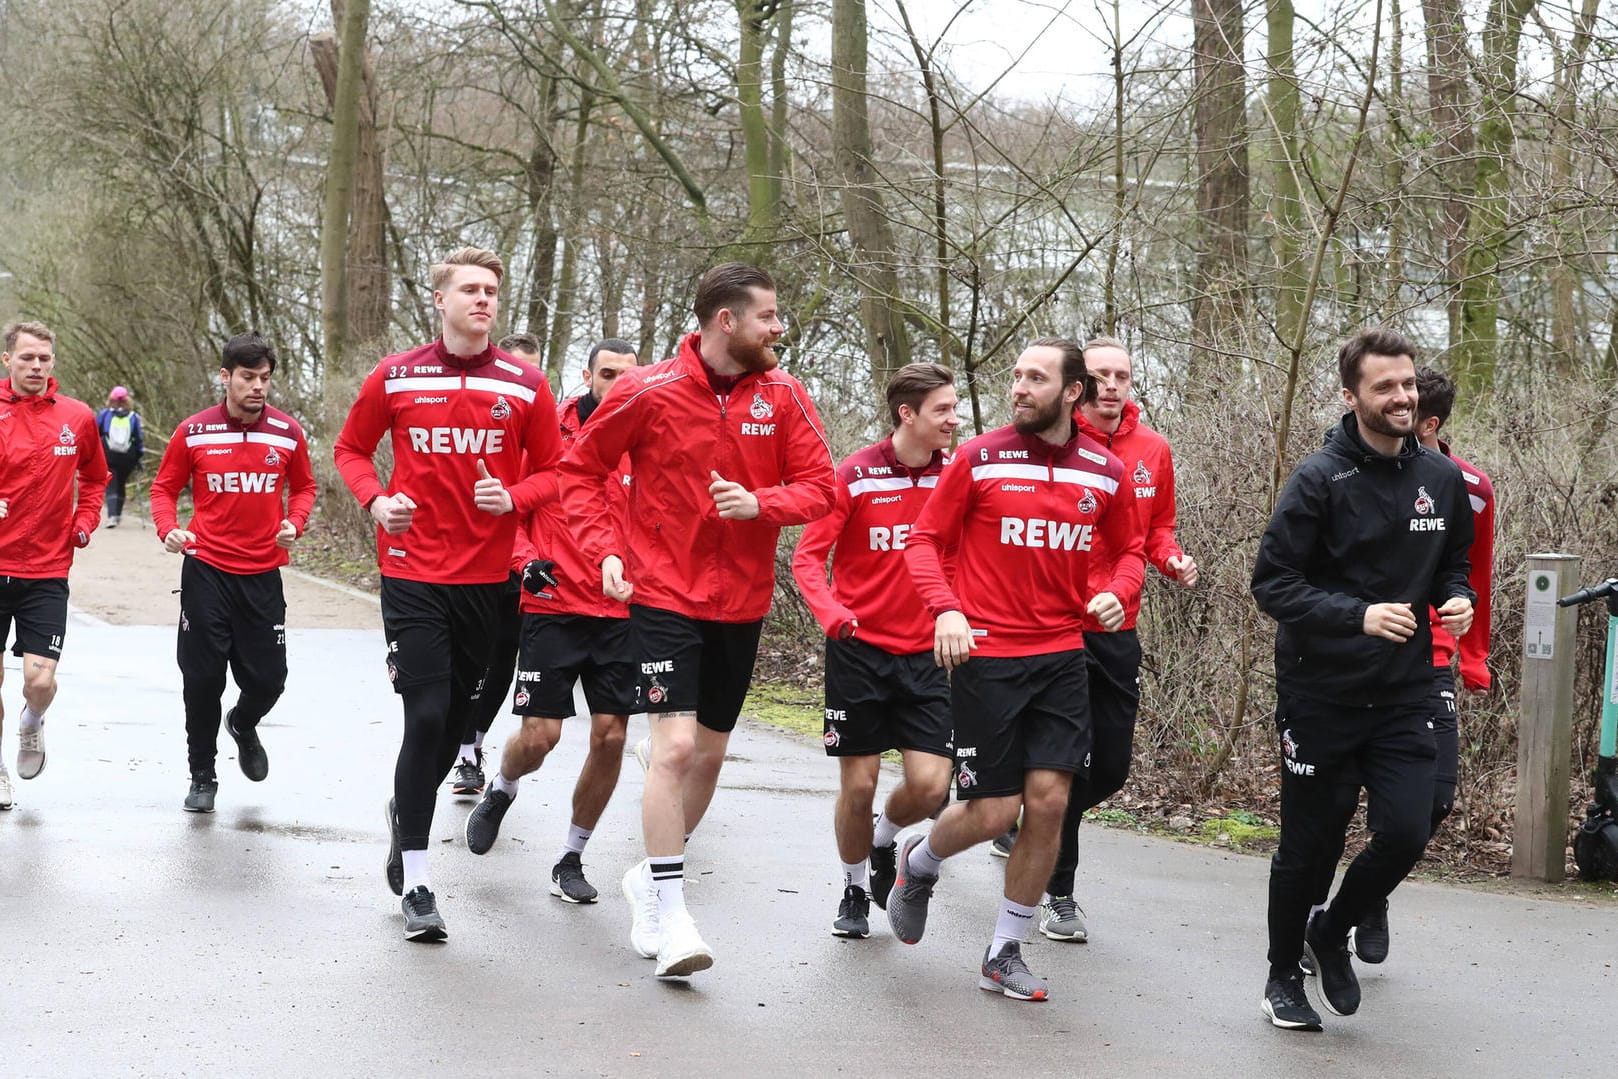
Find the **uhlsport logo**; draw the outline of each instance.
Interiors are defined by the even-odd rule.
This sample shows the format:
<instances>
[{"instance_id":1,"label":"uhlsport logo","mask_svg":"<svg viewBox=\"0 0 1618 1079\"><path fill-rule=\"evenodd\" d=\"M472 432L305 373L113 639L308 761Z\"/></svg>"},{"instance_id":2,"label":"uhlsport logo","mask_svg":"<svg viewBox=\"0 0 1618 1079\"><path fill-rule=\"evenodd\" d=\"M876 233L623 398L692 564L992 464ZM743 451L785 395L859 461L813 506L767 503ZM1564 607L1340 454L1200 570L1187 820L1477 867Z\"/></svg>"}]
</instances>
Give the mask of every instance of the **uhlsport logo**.
<instances>
[{"instance_id":1,"label":"uhlsport logo","mask_svg":"<svg viewBox=\"0 0 1618 1079\"><path fill-rule=\"evenodd\" d=\"M1146 467L1143 459L1140 459L1132 476L1133 483L1139 485L1151 483L1152 473Z\"/></svg>"},{"instance_id":2,"label":"uhlsport logo","mask_svg":"<svg viewBox=\"0 0 1618 1079\"><path fill-rule=\"evenodd\" d=\"M1083 514L1093 514L1097 508L1097 503L1092 491L1086 487L1083 497L1078 501L1077 506L1078 511Z\"/></svg>"},{"instance_id":3,"label":"uhlsport logo","mask_svg":"<svg viewBox=\"0 0 1618 1079\"><path fill-rule=\"evenodd\" d=\"M1413 506L1417 513L1425 515L1433 512L1435 508L1435 502L1422 485L1418 490L1418 494Z\"/></svg>"},{"instance_id":4,"label":"uhlsport logo","mask_svg":"<svg viewBox=\"0 0 1618 1079\"><path fill-rule=\"evenodd\" d=\"M491 408L490 413L492 418L497 421L502 421L506 419L510 416L512 411L510 406L502 394L497 400Z\"/></svg>"},{"instance_id":5,"label":"uhlsport logo","mask_svg":"<svg viewBox=\"0 0 1618 1079\"><path fill-rule=\"evenodd\" d=\"M773 417L773 408L762 396L761 392L756 392L749 409L750 415L756 420L762 420Z\"/></svg>"}]
</instances>

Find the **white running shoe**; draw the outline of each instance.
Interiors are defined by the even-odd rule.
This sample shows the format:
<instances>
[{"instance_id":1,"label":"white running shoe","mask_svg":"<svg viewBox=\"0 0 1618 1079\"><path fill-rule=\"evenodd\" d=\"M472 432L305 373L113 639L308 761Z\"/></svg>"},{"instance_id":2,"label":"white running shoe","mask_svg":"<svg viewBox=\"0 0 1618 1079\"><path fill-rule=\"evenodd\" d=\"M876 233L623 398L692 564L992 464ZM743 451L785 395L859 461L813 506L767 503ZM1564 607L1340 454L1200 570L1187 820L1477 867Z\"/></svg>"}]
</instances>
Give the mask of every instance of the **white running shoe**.
<instances>
[{"instance_id":1,"label":"white running shoe","mask_svg":"<svg viewBox=\"0 0 1618 1079\"><path fill-rule=\"evenodd\" d=\"M658 958L661 933L657 895L650 876L649 862L644 860L635 864L622 878L622 891L630 907L632 922L630 937L631 949L644 958L653 959Z\"/></svg>"},{"instance_id":2,"label":"white running shoe","mask_svg":"<svg viewBox=\"0 0 1618 1079\"><path fill-rule=\"evenodd\" d=\"M656 977L685 977L713 966L713 952L701 937L690 914L682 909L665 922L657 955Z\"/></svg>"},{"instance_id":3,"label":"white running shoe","mask_svg":"<svg viewBox=\"0 0 1618 1079\"><path fill-rule=\"evenodd\" d=\"M10 774L0 767L0 811L12 809L13 803L13 795Z\"/></svg>"},{"instance_id":4,"label":"white running shoe","mask_svg":"<svg viewBox=\"0 0 1618 1079\"><path fill-rule=\"evenodd\" d=\"M635 743L634 750L635 757L644 773L649 771L649 764L651 756L651 736L648 734Z\"/></svg>"},{"instance_id":5,"label":"white running shoe","mask_svg":"<svg viewBox=\"0 0 1618 1079\"><path fill-rule=\"evenodd\" d=\"M17 761L17 771L19 779L30 780L38 776L45 766L46 756L43 735L42 724L29 728L19 727L19 747Z\"/></svg>"}]
</instances>

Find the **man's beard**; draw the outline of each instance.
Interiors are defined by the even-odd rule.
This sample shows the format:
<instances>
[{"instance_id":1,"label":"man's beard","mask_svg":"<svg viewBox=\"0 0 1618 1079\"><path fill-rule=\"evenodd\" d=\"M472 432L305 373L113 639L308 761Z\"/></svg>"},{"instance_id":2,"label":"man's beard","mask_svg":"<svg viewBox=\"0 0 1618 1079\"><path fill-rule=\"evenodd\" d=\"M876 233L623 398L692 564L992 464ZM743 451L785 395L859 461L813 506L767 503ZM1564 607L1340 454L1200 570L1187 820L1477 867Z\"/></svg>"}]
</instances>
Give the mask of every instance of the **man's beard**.
<instances>
[{"instance_id":1,"label":"man's beard","mask_svg":"<svg viewBox=\"0 0 1618 1079\"><path fill-rule=\"evenodd\" d=\"M1014 414L1013 423L1014 428L1018 433L1031 436L1038 436L1052 429L1064 418L1065 408L1063 399L1059 396L1047 406L1037 409L1032 414L1022 415Z\"/></svg>"},{"instance_id":2,"label":"man's beard","mask_svg":"<svg viewBox=\"0 0 1618 1079\"><path fill-rule=\"evenodd\" d=\"M1413 425L1403 430L1398 430L1383 411L1367 411L1360 413L1361 421L1367 429L1385 436L1402 439L1411 434L1413 430ZM1411 416L1413 421L1414 412Z\"/></svg>"},{"instance_id":3,"label":"man's beard","mask_svg":"<svg viewBox=\"0 0 1618 1079\"><path fill-rule=\"evenodd\" d=\"M730 357L746 371L752 373L761 373L775 369L779 362L777 355L771 347L761 342L756 345L744 346L733 342L728 349Z\"/></svg>"}]
</instances>

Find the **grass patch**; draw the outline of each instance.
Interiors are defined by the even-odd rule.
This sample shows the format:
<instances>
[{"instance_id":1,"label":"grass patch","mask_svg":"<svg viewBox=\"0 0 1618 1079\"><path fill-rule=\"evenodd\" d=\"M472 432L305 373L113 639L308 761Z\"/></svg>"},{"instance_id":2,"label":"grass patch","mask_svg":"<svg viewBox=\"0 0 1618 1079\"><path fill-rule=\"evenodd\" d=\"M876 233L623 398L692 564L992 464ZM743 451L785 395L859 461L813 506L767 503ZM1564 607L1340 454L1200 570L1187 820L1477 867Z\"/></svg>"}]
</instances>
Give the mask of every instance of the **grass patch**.
<instances>
[{"instance_id":1,"label":"grass patch","mask_svg":"<svg viewBox=\"0 0 1618 1079\"><path fill-rule=\"evenodd\" d=\"M824 733L824 715L823 698L818 692L789 684L755 681L744 703L743 712L760 722L820 743Z\"/></svg>"},{"instance_id":2,"label":"grass patch","mask_svg":"<svg viewBox=\"0 0 1618 1079\"><path fill-rule=\"evenodd\" d=\"M1279 835L1279 828L1265 823L1254 814L1244 811L1237 811L1224 817L1213 818L1203 821L1199 827L1199 831L1204 839L1215 844L1239 848L1258 842L1275 841Z\"/></svg>"}]
</instances>

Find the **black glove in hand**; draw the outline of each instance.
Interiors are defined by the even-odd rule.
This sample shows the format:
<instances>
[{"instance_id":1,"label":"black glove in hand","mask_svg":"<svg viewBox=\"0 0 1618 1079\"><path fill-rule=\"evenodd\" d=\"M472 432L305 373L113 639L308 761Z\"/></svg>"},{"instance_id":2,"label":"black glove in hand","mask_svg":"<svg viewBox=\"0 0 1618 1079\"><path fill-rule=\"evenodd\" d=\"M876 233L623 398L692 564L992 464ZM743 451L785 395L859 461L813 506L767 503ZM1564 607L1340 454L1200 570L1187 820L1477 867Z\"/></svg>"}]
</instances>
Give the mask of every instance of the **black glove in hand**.
<instances>
[{"instance_id":1,"label":"black glove in hand","mask_svg":"<svg viewBox=\"0 0 1618 1079\"><path fill-rule=\"evenodd\" d=\"M523 589L535 596L539 596L547 589L557 588L559 582L554 575L555 565L552 560L536 559L528 562L524 568L521 581Z\"/></svg>"}]
</instances>

